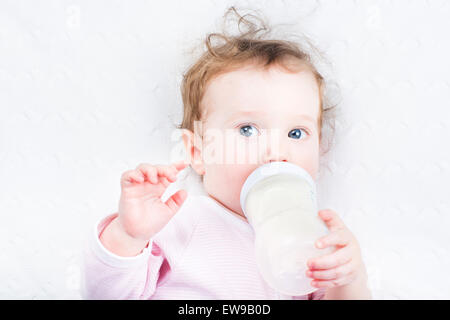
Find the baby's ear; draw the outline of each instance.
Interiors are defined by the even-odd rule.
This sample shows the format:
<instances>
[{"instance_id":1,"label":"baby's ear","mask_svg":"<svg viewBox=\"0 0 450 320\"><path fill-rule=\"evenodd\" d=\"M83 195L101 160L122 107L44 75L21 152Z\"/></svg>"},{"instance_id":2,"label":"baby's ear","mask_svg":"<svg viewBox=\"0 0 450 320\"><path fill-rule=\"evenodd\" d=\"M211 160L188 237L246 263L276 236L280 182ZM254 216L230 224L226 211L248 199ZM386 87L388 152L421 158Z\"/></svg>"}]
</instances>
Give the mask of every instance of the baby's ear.
<instances>
[{"instance_id":1,"label":"baby's ear","mask_svg":"<svg viewBox=\"0 0 450 320\"><path fill-rule=\"evenodd\" d=\"M182 129L182 137L185 150L187 157L187 161L191 166L199 175L203 175L205 171L202 159L202 143L200 135L195 136L191 130L187 129Z\"/></svg>"}]
</instances>

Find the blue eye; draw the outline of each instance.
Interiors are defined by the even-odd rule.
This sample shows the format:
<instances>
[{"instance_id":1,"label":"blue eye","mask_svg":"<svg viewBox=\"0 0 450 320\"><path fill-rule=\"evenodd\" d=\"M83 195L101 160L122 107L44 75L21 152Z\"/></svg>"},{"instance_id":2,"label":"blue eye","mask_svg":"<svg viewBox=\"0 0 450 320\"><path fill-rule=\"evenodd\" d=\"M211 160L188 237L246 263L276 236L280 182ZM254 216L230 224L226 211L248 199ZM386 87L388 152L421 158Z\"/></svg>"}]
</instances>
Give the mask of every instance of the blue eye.
<instances>
[{"instance_id":1,"label":"blue eye","mask_svg":"<svg viewBox=\"0 0 450 320\"><path fill-rule=\"evenodd\" d=\"M254 132L255 134L257 130L253 125L245 125L240 127L240 133L247 137L251 136ZM255 129L252 129L253 128Z\"/></svg>"},{"instance_id":2,"label":"blue eye","mask_svg":"<svg viewBox=\"0 0 450 320\"><path fill-rule=\"evenodd\" d=\"M242 135L248 137L252 136L254 133L258 133L259 132L254 125L250 124L247 124L240 127L239 127L241 136ZM303 138L303 136L308 135L307 131L303 129L294 129L289 132L288 136L298 140Z\"/></svg>"},{"instance_id":3,"label":"blue eye","mask_svg":"<svg viewBox=\"0 0 450 320\"><path fill-rule=\"evenodd\" d=\"M299 139L304 136L306 133L306 131L301 129L293 129L295 130L291 130L288 135L289 137L293 137L295 139ZM305 134L301 134L301 132L302 130Z\"/></svg>"}]
</instances>

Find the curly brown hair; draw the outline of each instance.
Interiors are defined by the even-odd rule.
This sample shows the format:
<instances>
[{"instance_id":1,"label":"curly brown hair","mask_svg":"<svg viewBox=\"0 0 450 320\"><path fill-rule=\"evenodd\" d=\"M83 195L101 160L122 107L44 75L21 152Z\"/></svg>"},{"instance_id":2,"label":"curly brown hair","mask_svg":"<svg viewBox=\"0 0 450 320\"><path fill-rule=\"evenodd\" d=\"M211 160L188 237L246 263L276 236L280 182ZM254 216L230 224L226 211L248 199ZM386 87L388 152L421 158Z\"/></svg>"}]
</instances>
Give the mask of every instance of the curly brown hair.
<instances>
[{"instance_id":1,"label":"curly brown hair","mask_svg":"<svg viewBox=\"0 0 450 320\"><path fill-rule=\"evenodd\" d=\"M181 86L181 92L184 110L182 122L176 128L181 129L187 129L194 132L194 121L201 121L206 112L202 105L202 99L205 93L207 85L214 77L240 68L248 64L252 64L265 70L275 65L284 68L285 72L295 73L301 71L307 71L312 72L318 84L320 95L320 108L318 120L319 140L322 145L322 136L324 117L330 123L330 127L334 132L334 118L333 111L336 106L329 103L325 90L326 82L313 63L311 57L299 42L276 38L270 38L271 29L267 27L267 23L261 18L252 14L240 15L233 5L226 12L224 16L226 22L230 13L234 13L239 19L237 24L240 34L236 35L228 35L226 31L208 34L204 42L207 50L193 63L183 75ZM256 18L262 26L256 24L245 18L248 16ZM214 45L212 40L216 38L222 39L223 43ZM241 32L241 23L249 29L245 32ZM317 52L318 50L309 43Z\"/></svg>"}]
</instances>

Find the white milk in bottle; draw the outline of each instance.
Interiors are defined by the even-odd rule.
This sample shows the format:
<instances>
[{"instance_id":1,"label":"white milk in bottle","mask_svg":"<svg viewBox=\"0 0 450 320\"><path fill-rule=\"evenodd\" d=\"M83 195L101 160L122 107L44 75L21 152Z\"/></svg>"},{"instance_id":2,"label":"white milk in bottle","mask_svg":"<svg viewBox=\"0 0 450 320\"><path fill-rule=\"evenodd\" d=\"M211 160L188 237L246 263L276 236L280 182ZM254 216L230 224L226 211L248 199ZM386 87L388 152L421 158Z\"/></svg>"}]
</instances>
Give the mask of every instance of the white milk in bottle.
<instances>
[{"instance_id":1,"label":"white milk in bottle","mask_svg":"<svg viewBox=\"0 0 450 320\"><path fill-rule=\"evenodd\" d=\"M255 252L257 264L262 276L269 286L283 294L294 296L305 295L318 289L310 285L312 279L306 276L307 262L310 258L320 256L335 251L335 246L319 249L315 248L315 242L321 237L328 233L328 228L318 215L316 199L316 187L314 181L307 171L297 165L287 162L272 162L259 167L248 176L241 190L240 199L242 209L255 233Z\"/></svg>"}]
</instances>

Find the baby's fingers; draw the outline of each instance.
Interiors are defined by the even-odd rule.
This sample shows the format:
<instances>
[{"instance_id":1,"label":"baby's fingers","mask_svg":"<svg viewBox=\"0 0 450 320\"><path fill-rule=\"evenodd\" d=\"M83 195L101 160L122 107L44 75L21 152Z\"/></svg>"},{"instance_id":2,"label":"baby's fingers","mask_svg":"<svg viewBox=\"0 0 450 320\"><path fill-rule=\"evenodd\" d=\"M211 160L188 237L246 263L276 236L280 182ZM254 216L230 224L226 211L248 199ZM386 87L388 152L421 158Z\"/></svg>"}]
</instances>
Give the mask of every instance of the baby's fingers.
<instances>
[{"instance_id":1,"label":"baby's fingers","mask_svg":"<svg viewBox=\"0 0 450 320\"><path fill-rule=\"evenodd\" d=\"M347 229L338 229L319 239L316 243L316 247L320 249L323 248L334 245L337 246L344 246L350 243L351 239L351 237Z\"/></svg>"},{"instance_id":2,"label":"baby's fingers","mask_svg":"<svg viewBox=\"0 0 450 320\"><path fill-rule=\"evenodd\" d=\"M344 277L353 273L356 268L353 260L350 260L350 261L342 265L338 266L334 268L327 269L309 270L306 271L306 275L317 280L329 280L338 279Z\"/></svg>"},{"instance_id":3,"label":"baby's fingers","mask_svg":"<svg viewBox=\"0 0 450 320\"><path fill-rule=\"evenodd\" d=\"M160 182L165 186L163 187L167 187L171 184L170 183L166 177L160 177Z\"/></svg>"},{"instance_id":4,"label":"baby's fingers","mask_svg":"<svg viewBox=\"0 0 450 320\"><path fill-rule=\"evenodd\" d=\"M160 182L167 187L168 185L176 180L177 169L173 166L157 165L153 165L144 163L137 166L136 171L139 171L145 177L148 182L155 184Z\"/></svg>"},{"instance_id":5,"label":"baby's fingers","mask_svg":"<svg viewBox=\"0 0 450 320\"><path fill-rule=\"evenodd\" d=\"M189 164L190 163L187 163L182 160L181 161L175 162L172 166L178 171L180 171L186 168Z\"/></svg>"},{"instance_id":6,"label":"baby's fingers","mask_svg":"<svg viewBox=\"0 0 450 320\"><path fill-rule=\"evenodd\" d=\"M326 254L322 256L313 258L308 260L307 264L310 269L325 269L334 268L348 262L352 259L352 249L347 246L337 250L330 254Z\"/></svg>"},{"instance_id":7,"label":"baby's fingers","mask_svg":"<svg viewBox=\"0 0 450 320\"><path fill-rule=\"evenodd\" d=\"M174 182L176 179L177 170L175 167L171 166L166 166L158 165L156 167L158 174L159 177L164 177L170 182Z\"/></svg>"},{"instance_id":8,"label":"baby's fingers","mask_svg":"<svg viewBox=\"0 0 450 320\"><path fill-rule=\"evenodd\" d=\"M147 181L152 183L155 184L158 182L157 173L157 169L153 166L149 164L141 164L137 166L136 171L137 171L141 172L144 177L145 177Z\"/></svg>"},{"instance_id":9,"label":"baby's fingers","mask_svg":"<svg viewBox=\"0 0 450 320\"><path fill-rule=\"evenodd\" d=\"M144 177L139 171L133 170L128 170L123 173L121 178L121 182L124 183L128 182L129 183L136 182L140 183L144 181Z\"/></svg>"}]
</instances>

